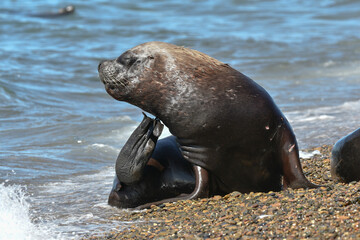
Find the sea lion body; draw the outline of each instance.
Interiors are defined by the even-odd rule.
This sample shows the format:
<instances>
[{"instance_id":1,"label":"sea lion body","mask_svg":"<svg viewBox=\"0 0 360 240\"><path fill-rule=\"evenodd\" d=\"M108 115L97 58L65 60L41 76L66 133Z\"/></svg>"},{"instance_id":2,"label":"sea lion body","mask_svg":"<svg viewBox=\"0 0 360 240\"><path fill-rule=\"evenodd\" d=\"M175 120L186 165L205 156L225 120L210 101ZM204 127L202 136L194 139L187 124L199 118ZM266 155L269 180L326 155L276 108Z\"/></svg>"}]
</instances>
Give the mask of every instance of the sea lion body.
<instances>
[{"instance_id":1,"label":"sea lion body","mask_svg":"<svg viewBox=\"0 0 360 240\"><path fill-rule=\"evenodd\" d=\"M315 187L304 177L299 160L298 148L295 136L288 122L267 92L258 84L246 76L227 65L198 51L162 42L149 42L135 47L124 53L117 60L104 61L99 66L99 75L105 86L107 92L117 100L128 102L158 117L168 128L175 137L185 159L197 167L195 171L197 186L199 194L192 195L190 198L229 193L236 190L242 192L280 190L282 186L281 177L284 176L284 183L286 187ZM200 184L199 179L206 179L205 184Z\"/></svg>"},{"instance_id":2,"label":"sea lion body","mask_svg":"<svg viewBox=\"0 0 360 240\"><path fill-rule=\"evenodd\" d=\"M140 125L136 128L122 148L117 159L115 168L117 177L115 177L112 190L109 196L108 204L123 208L133 208L143 204L177 196L183 193L189 193L195 188L195 177L190 163L184 159L176 142L176 138L172 136L167 137L158 141L157 140L161 133L163 126L158 119L152 119L145 115ZM149 158L156 159L157 165L153 166L149 164ZM162 169L157 168L159 165Z\"/></svg>"},{"instance_id":3,"label":"sea lion body","mask_svg":"<svg viewBox=\"0 0 360 240\"><path fill-rule=\"evenodd\" d=\"M331 164L331 174L333 179L337 181L348 183L352 181L360 181L360 129L358 129L353 132L345 136L335 143L332 151Z\"/></svg>"},{"instance_id":4,"label":"sea lion body","mask_svg":"<svg viewBox=\"0 0 360 240\"><path fill-rule=\"evenodd\" d=\"M63 8L61 8L56 12L50 12L34 13L28 15L34 17L49 18L54 18L69 15L74 13L75 11L75 7L73 5L69 5Z\"/></svg>"}]
</instances>

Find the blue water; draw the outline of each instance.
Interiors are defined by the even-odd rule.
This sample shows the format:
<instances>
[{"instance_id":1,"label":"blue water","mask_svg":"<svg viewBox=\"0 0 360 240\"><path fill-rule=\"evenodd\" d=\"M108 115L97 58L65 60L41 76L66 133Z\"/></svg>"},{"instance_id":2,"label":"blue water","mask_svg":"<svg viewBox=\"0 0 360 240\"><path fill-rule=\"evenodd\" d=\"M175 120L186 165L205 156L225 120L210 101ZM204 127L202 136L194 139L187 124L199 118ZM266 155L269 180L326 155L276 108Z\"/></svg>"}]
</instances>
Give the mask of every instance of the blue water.
<instances>
[{"instance_id":1,"label":"blue water","mask_svg":"<svg viewBox=\"0 0 360 240\"><path fill-rule=\"evenodd\" d=\"M3 0L0 9L0 239L62 239L77 238L125 224L108 220L110 216L119 215L124 211L106 206L107 196L111 187L114 173L114 163L119 150L142 118L141 110L128 104L117 101L108 96L98 78L97 67L99 61L116 57L126 50L138 44L153 40L169 42L199 50L233 66L265 87L292 124L301 149L327 144L332 144L341 137L359 127L360 111L360 2L355 0L322 0L316 1L276 0L236 0L224 2L220 0L143 1L116 1L102 0L65 2L58 0L21 1ZM75 14L58 18L41 18L30 15L34 13L54 12L68 4L73 4L76 8Z\"/></svg>"}]
</instances>

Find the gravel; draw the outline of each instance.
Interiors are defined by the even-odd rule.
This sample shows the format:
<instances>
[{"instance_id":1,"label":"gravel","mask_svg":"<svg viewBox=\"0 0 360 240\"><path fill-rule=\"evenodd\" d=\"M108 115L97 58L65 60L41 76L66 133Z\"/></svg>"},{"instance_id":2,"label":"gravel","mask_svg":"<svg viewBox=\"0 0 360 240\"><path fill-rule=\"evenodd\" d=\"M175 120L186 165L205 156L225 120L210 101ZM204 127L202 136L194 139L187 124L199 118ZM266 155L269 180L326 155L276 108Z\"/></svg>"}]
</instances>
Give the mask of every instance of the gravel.
<instances>
[{"instance_id":1,"label":"gravel","mask_svg":"<svg viewBox=\"0 0 360 240\"><path fill-rule=\"evenodd\" d=\"M234 192L222 197L216 196L206 199L181 201L154 206L150 209L141 211L125 211L121 217L113 217L119 221L119 228L113 231L85 237L83 239L306 239L360 239L360 182L346 184L333 182L330 175L330 158L331 146L323 146L308 150L309 153L317 150L321 153L308 159L301 159L302 165L307 178L312 182L324 186L316 189L300 189L294 190L290 189L279 192L257 193L242 194L238 192Z\"/></svg>"}]
</instances>

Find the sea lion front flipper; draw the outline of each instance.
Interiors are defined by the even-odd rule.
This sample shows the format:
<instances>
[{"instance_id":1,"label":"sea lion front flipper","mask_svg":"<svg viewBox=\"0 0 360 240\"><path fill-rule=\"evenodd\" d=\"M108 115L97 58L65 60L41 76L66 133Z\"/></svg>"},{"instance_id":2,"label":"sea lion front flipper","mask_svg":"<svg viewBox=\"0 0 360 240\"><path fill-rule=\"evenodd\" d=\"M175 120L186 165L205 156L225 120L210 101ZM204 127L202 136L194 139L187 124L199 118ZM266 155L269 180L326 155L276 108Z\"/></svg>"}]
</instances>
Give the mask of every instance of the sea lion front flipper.
<instances>
[{"instance_id":1,"label":"sea lion front flipper","mask_svg":"<svg viewBox=\"0 0 360 240\"><path fill-rule=\"evenodd\" d=\"M161 133L163 128L163 124L157 119L152 119L148 117L144 113L144 118L138 127L134 131L129 138L121 150L118 156L115 167L116 173L118 179L121 183L130 184L134 183L140 180L142 176L144 168L151 156L155 148L157 140Z\"/></svg>"}]
</instances>

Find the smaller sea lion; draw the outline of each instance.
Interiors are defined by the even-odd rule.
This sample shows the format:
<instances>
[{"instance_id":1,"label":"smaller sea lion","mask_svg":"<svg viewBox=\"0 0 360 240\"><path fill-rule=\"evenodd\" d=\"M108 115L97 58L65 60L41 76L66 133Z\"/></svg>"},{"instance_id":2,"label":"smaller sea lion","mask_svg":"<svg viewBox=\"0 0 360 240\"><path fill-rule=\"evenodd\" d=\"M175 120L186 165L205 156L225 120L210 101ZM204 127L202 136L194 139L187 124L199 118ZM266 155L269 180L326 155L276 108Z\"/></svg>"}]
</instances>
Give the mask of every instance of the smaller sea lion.
<instances>
[{"instance_id":1,"label":"smaller sea lion","mask_svg":"<svg viewBox=\"0 0 360 240\"><path fill-rule=\"evenodd\" d=\"M331 174L333 179L341 182L348 183L352 181L360 181L360 129L358 129L353 132L345 136L336 142L334 146L332 151L331 164Z\"/></svg>"},{"instance_id":2,"label":"smaller sea lion","mask_svg":"<svg viewBox=\"0 0 360 240\"><path fill-rule=\"evenodd\" d=\"M157 140L162 130L163 126L158 119L151 119L144 114L144 119L132 134L120 152L116 164L116 174L111 192L108 201L109 205L125 208L133 208L147 203L161 200L167 198L175 197L183 193L189 193L195 188L195 177L190 163L184 159L177 144L174 136L167 137L158 141Z\"/></svg>"},{"instance_id":3,"label":"smaller sea lion","mask_svg":"<svg viewBox=\"0 0 360 240\"><path fill-rule=\"evenodd\" d=\"M155 147L158 138L162 132L163 126L158 119L152 119L148 117L144 114L143 120L138 127L137 127L121 150L117 159L115 168L118 179L122 182L127 184L131 184L140 180L141 176L141 171L149 159Z\"/></svg>"},{"instance_id":4,"label":"smaller sea lion","mask_svg":"<svg viewBox=\"0 0 360 240\"><path fill-rule=\"evenodd\" d=\"M34 17L51 18L63 16L69 15L74 13L75 11L75 7L72 5L68 5L70 6L67 6L58 10L58 12L51 12L39 13L29 14L29 15Z\"/></svg>"}]
</instances>

